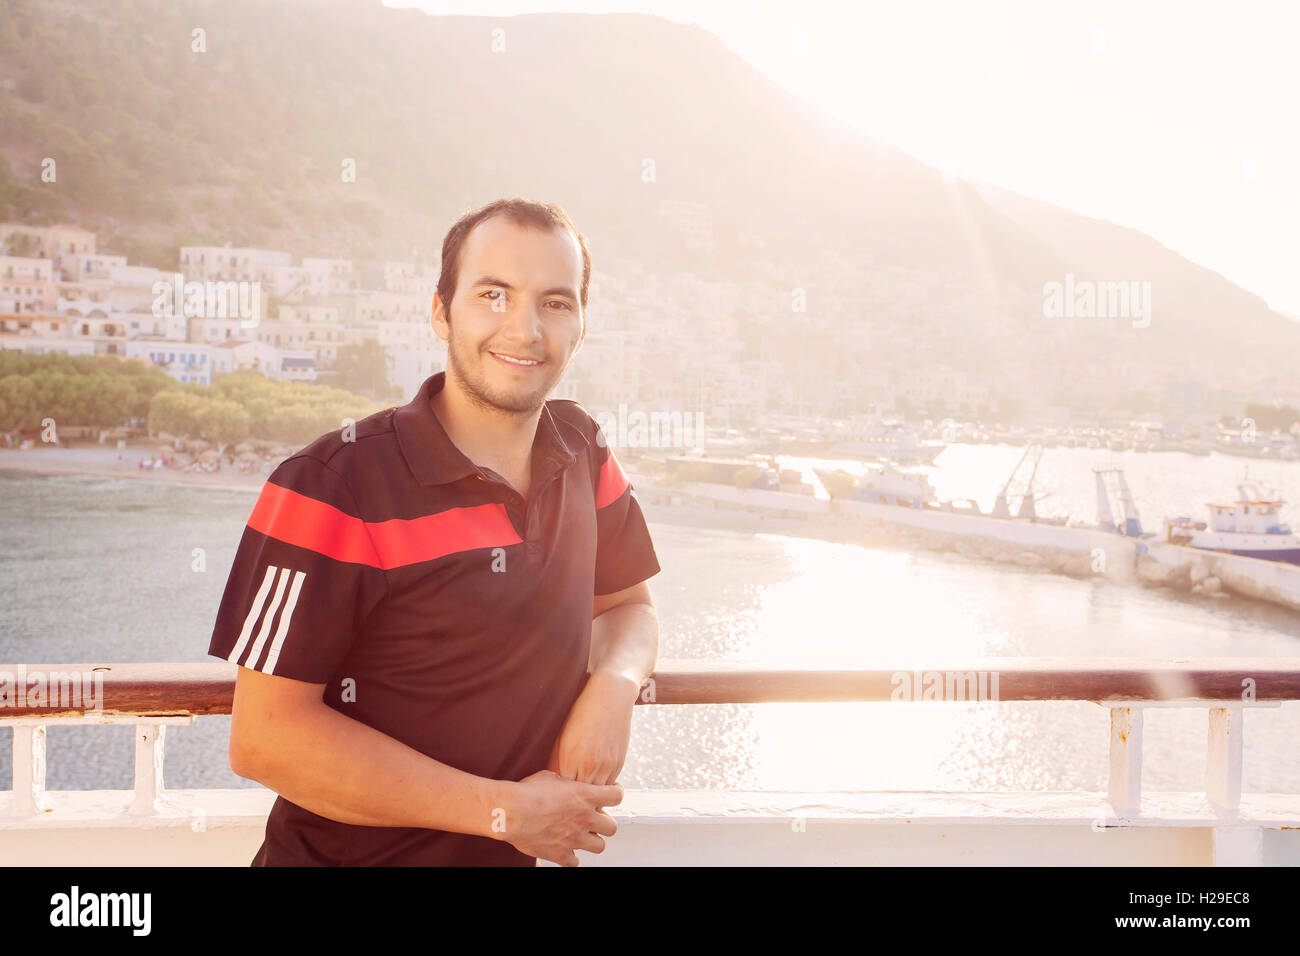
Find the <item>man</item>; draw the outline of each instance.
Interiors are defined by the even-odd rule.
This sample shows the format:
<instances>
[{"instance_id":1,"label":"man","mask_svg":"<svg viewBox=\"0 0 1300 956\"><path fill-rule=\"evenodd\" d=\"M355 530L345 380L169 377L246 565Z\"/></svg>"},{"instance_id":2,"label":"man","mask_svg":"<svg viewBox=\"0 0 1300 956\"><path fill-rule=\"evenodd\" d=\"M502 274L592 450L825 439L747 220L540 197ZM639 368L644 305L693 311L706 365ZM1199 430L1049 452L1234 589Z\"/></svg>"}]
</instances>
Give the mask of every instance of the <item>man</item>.
<instances>
[{"instance_id":1,"label":"man","mask_svg":"<svg viewBox=\"0 0 1300 956\"><path fill-rule=\"evenodd\" d=\"M212 636L210 654L239 664L230 737L231 767L278 792L254 865L535 865L538 859L577 866L576 849L599 853L617 827L603 807L618 804L634 703L657 658L658 624L646 580L660 570L644 519L618 462L592 418L574 402L547 399L583 340L591 260L583 237L557 206L515 199L495 202L459 220L446 236L431 324L447 345L447 371L428 378L413 401L322 436L280 464L265 484L242 537Z\"/></svg>"}]
</instances>

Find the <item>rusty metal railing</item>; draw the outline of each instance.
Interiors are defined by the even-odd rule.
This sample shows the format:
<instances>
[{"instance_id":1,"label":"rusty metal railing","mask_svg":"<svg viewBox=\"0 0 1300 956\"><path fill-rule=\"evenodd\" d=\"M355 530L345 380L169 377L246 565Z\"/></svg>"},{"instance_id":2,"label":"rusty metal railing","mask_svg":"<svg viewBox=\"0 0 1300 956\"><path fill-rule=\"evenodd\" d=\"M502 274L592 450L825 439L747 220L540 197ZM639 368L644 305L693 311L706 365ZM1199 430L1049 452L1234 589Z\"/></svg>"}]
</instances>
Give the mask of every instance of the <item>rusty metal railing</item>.
<instances>
[{"instance_id":1,"label":"rusty metal railing","mask_svg":"<svg viewBox=\"0 0 1300 956\"><path fill-rule=\"evenodd\" d=\"M985 658L949 663L945 667L906 665L865 670L810 670L764 669L737 663L664 661L643 685L638 704L668 705L794 702L1091 701L1110 710L1108 799L1117 816L1140 813L1143 710L1152 706L1194 706L1208 709L1205 792L1212 806L1228 815L1241 799L1243 709L1300 700L1300 658L1237 658L1172 661L1065 658ZM127 724L136 726L135 781L131 813L154 813L162 798L165 727L192 723L196 717L231 713L237 665L219 662L31 665L0 665L0 725L13 727L13 816L38 815L49 804L45 788L45 735L48 724ZM88 674L96 685L92 704L73 693L72 678L84 680ZM44 681L44 693L34 697L26 692Z\"/></svg>"}]
</instances>

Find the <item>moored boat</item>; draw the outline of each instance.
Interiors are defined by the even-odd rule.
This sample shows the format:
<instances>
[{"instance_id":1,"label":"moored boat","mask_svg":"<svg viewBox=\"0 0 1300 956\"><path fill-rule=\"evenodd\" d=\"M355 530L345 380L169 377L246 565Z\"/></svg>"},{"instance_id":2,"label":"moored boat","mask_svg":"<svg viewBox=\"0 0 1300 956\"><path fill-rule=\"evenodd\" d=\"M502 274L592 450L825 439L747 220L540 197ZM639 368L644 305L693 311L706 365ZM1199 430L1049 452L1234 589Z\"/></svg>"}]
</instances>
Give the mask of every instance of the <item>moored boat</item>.
<instances>
[{"instance_id":1,"label":"moored boat","mask_svg":"<svg viewBox=\"0 0 1300 956\"><path fill-rule=\"evenodd\" d=\"M1172 543L1199 549L1300 565L1300 539L1280 517L1280 509L1286 503L1276 496L1262 493L1255 484L1243 483L1238 486L1239 499L1232 503L1209 503L1210 523L1193 521L1188 515L1166 519L1166 540Z\"/></svg>"}]
</instances>

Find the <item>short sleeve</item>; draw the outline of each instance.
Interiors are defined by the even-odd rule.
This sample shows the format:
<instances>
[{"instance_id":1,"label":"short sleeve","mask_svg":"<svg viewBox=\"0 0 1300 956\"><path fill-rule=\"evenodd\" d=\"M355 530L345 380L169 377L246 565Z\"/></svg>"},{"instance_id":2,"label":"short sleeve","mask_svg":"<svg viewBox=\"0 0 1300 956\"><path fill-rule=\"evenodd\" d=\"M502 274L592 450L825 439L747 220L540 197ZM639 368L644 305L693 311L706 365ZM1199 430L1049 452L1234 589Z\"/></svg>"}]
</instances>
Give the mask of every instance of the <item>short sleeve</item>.
<instances>
[{"instance_id":1,"label":"short sleeve","mask_svg":"<svg viewBox=\"0 0 1300 956\"><path fill-rule=\"evenodd\" d=\"M604 595L623 590L651 577L661 570L641 508L633 493L633 487L612 449L606 445L597 443L594 448L599 468L596 484L597 544L594 594Z\"/></svg>"},{"instance_id":2,"label":"short sleeve","mask_svg":"<svg viewBox=\"0 0 1300 956\"><path fill-rule=\"evenodd\" d=\"M352 645L359 626L386 592L386 580L367 528L344 481L321 461L301 453L280 463L263 486L243 532L220 605L208 654L257 671L312 683L327 683Z\"/></svg>"}]
</instances>

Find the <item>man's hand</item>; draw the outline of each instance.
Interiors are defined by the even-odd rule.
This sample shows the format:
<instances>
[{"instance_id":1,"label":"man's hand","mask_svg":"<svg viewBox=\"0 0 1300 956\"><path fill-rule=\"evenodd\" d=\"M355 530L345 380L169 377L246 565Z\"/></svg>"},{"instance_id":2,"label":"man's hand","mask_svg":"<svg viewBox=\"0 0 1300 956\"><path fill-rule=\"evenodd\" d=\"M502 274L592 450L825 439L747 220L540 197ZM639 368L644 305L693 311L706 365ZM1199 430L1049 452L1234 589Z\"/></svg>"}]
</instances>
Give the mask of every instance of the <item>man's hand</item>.
<instances>
[{"instance_id":1,"label":"man's hand","mask_svg":"<svg viewBox=\"0 0 1300 956\"><path fill-rule=\"evenodd\" d=\"M613 784L622 770L629 747L633 709L640 687L624 676L601 671L592 674L572 707L553 748L548 767L567 779L598 785Z\"/></svg>"},{"instance_id":2,"label":"man's hand","mask_svg":"<svg viewBox=\"0 0 1300 956\"><path fill-rule=\"evenodd\" d=\"M606 847L604 837L615 835L617 824L601 807L616 805L624 798L622 786L594 786L563 779L549 770L543 770L524 778L510 790L510 801L505 808L506 820L502 838L523 853L565 866L577 866L579 862L575 849L599 853Z\"/></svg>"}]
</instances>

